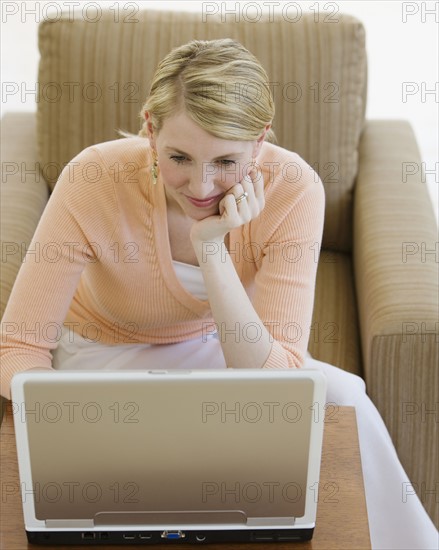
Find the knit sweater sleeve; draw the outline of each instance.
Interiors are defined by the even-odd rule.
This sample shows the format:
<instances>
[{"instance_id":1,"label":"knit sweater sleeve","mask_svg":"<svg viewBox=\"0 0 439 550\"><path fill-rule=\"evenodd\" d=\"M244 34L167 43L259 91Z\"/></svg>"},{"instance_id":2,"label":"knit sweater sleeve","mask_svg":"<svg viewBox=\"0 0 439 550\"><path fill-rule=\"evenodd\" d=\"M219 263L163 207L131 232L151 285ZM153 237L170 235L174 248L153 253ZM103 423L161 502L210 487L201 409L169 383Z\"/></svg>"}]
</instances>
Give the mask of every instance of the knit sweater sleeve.
<instances>
[{"instance_id":1,"label":"knit sweater sleeve","mask_svg":"<svg viewBox=\"0 0 439 550\"><path fill-rule=\"evenodd\" d=\"M44 211L22 263L5 310L2 322L2 338L0 383L0 393L9 399L11 379L15 373L35 368L52 368L52 350L57 347L62 325L77 287L81 274L88 263L95 261L97 247L102 246L116 218L116 205L112 183L98 154L93 148L87 148L78 155L63 169Z\"/></svg>"},{"instance_id":2,"label":"knit sweater sleeve","mask_svg":"<svg viewBox=\"0 0 439 550\"><path fill-rule=\"evenodd\" d=\"M266 205L253 232L262 252L255 278L252 302L261 319L272 336L272 348L263 368L277 369L303 366L308 344L311 326L314 301L316 275L323 229L325 201L324 187L319 177L298 155L294 155L293 162L280 162L266 191Z\"/></svg>"}]
</instances>

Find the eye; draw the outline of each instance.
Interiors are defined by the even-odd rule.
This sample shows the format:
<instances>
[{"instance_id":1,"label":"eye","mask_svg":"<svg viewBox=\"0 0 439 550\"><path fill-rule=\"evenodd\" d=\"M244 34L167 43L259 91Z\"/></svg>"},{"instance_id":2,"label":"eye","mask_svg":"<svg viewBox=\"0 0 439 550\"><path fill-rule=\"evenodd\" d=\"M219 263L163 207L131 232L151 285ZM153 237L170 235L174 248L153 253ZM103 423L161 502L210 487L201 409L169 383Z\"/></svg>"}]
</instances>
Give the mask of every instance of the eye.
<instances>
[{"instance_id":1,"label":"eye","mask_svg":"<svg viewBox=\"0 0 439 550\"><path fill-rule=\"evenodd\" d=\"M225 159L221 159L219 162L224 166L228 166L235 165L236 163L236 161Z\"/></svg>"},{"instance_id":2,"label":"eye","mask_svg":"<svg viewBox=\"0 0 439 550\"><path fill-rule=\"evenodd\" d=\"M181 164L182 163L186 160L184 156L179 156L176 155L169 157L177 163L177 164Z\"/></svg>"}]
</instances>

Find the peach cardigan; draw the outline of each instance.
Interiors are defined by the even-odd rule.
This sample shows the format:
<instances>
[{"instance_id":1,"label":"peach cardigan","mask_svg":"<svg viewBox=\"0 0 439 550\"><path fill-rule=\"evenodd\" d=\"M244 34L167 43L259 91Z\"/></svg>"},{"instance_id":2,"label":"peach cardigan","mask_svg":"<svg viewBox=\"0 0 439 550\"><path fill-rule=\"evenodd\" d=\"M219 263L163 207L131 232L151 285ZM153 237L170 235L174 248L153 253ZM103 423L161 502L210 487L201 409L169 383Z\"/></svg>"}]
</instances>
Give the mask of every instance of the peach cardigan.
<instances>
[{"instance_id":1,"label":"peach cardigan","mask_svg":"<svg viewBox=\"0 0 439 550\"><path fill-rule=\"evenodd\" d=\"M161 177L154 186L150 177L150 152L148 139L137 137L120 139L92 146L79 153L63 170L39 223L18 275L2 320L1 394L10 398L10 380L14 373L36 367L51 368L52 350L56 349L63 323L88 339L116 345L137 342L153 344L176 343L213 332L215 328L208 301L198 299L182 286L173 266L168 235L165 194ZM314 171L296 154L265 141L256 160L265 183L266 205L259 218L230 232L229 253L224 246L221 254L229 254L258 315L273 336L273 346L264 368L302 367L306 352L312 318L316 272L323 228L325 196L322 183ZM258 327L241 326L237 321L232 338L257 338ZM215 252L213 244L206 243L206 254Z\"/></svg>"}]
</instances>

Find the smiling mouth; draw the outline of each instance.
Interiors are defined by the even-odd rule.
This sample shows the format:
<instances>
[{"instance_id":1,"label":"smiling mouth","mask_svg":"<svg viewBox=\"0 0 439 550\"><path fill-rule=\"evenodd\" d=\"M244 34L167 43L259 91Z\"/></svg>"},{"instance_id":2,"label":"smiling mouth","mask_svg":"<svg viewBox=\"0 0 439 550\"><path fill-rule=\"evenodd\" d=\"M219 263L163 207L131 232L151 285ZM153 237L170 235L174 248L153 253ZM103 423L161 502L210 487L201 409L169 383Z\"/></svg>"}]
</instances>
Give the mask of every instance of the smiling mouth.
<instances>
[{"instance_id":1,"label":"smiling mouth","mask_svg":"<svg viewBox=\"0 0 439 550\"><path fill-rule=\"evenodd\" d=\"M208 207L214 204L219 201L222 195L221 194L216 196L203 200L193 198L186 195L186 197L194 206L202 208L203 207Z\"/></svg>"}]
</instances>

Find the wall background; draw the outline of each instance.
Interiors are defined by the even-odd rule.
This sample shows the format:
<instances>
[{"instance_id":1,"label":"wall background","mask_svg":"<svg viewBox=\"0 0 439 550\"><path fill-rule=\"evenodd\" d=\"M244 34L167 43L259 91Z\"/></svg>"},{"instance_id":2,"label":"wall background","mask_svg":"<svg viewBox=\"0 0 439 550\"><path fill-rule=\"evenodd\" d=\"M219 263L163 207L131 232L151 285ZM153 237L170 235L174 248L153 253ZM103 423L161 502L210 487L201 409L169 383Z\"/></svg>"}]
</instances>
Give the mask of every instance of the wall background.
<instances>
[{"instance_id":1,"label":"wall background","mask_svg":"<svg viewBox=\"0 0 439 550\"><path fill-rule=\"evenodd\" d=\"M322 17L338 11L353 14L365 24L369 67L367 117L371 119L406 119L410 121L415 131L425 168L432 172L425 176L437 220L438 218L438 186L439 182L438 143L439 94L438 61L438 39L439 3L434 1L417 2L385 1L380 2L352 1L291 2L267 0L257 3L264 14L272 12L274 17L280 17L283 9L288 9L291 18L295 16L295 6L300 6L301 11L317 11ZM39 55L37 43L37 24L45 18L55 18L58 9L74 9L76 14L86 7L89 18L95 18L99 7L117 9L123 15L138 8L202 11L211 10L228 10L227 19L251 17L256 13L255 2L149 1L61 1L3 1L1 3L1 113L19 110L36 111L35 92Z\"/></svg>"}]
</instances>

